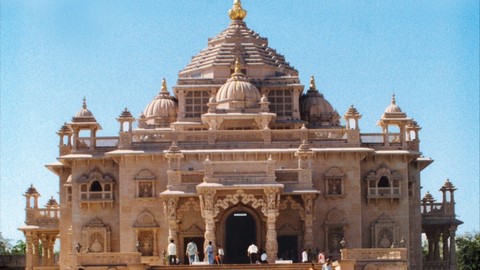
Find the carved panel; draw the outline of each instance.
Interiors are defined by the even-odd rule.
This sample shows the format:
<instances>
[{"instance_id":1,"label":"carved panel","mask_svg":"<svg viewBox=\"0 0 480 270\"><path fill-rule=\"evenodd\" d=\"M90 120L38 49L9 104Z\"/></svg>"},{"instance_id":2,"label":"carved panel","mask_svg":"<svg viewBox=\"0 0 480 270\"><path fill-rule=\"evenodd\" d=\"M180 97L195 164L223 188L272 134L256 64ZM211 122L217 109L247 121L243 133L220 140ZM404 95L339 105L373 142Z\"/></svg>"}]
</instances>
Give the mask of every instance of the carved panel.
<instances>
[{"instance_id":1,"label":"carved panel","mask_svg":"<svg viewBox=\"0 0 480 270\"><path fill-rule=\"evenodd\" d=\"M385 248L394 247L398 240L398 227L394 221L386 214L381 214L371 225L371 248Z\"/></svg>"},{"instance_id":2,"label":"carved panel","mask_svg":"<svg viewBox=\"0 0 480 270\"><path fill-rule=\"evenodd\" d=\"M97 253L110 252L110 227L106 225L98 218L93 219L89 224L84 227L82 231L83 245L87 248L86 252L95 252Z\"/></svg>"}]
</instances>

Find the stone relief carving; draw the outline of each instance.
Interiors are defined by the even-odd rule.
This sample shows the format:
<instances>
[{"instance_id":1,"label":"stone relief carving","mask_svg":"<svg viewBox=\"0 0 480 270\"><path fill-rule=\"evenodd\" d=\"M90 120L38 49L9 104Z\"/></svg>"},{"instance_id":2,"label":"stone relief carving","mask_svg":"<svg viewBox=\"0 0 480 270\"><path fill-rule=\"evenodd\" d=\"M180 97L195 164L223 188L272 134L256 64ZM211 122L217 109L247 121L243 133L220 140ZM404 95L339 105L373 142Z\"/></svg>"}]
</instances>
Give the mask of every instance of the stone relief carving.
<instances>
[{"instance_id":1,"label":"stone relief carving","mask_svg":"<svg viewBox=\"0 0 480 270\"><path fill-rule=\"evenodd\" d=\"M87 252L110 252L110 227L104 224L103 221L96 217L88 224L82 229L82 234L83 242L87 248Z\"/></svg>"},{"instance_id":2,"label":"stone relief carving","mask_svg":"<svg viewBox=\"0 0 480 270\"><path fill-rule=\"evenodd\" d=\"M234 205L240 202L246 205L250 205L254 208L260 208L263 214L267 216L267 206L265 202L262 198L257 198L252 194L247 194L242 190L237 190L235 194L231 195L227 195L224 199L218 199L214 206L214 216L218 215L220 208L227 209L230 205Z\"/></svg>"},{"instance_id":3,"label":"stone relief carving","mask_svg":"<svg viewBox=\"0 0 480 270\"><path fill-rule=\"evenodd\" d=\"M148 169L144 169L137 173L137 174L134 179L137 180L155 180L156 178L154 174L149 170Z\"/></svg>"},{"instance_id":4,"label":"stone relief carving","mask_svg":"<svg viewBox=\"0 0 480 270\"><path fill-rule=\"evenodd\" d=\"M176 218L176 211L178 199L179 198L174 196L170 196L166 198L165 199L163 203L164 207L165 217L168 219L175 220Z\"/></svg>"},{"instance_id":5,"label":"stone relief carving","mask_svg":"<svg viewBox=\"0 0 480 270\"><path fill-rule=\"evenodd\" d=\"M376 220L372 222L371 227L371 244L372 248L387 248L395 246L396 242L398 239L398 226L387 214L383 213Z\"/></svg>"},{"instance_id":6,"label":"stone relief carving","mask_svg":"<svg viewBox=\"0 0 480 270\"><path fill-rule=\"evenodd\" d=\"M284 200L282 200L279 206L279 209L282 210L286 209L289 207L294 210L298 210L300 216L302 220L305 220L305 211L301 204L295 201L291 196L287 196Z\"/></svg>"},{"instance_id":7,"label":"stone relief carving","mask_svg":"<svg viewBox=\"0 0 480 270\"><path fill-rule=\"evenodd\" d=\"M144 209L139 215L134 225L134 227L141 228L148 228L153 227L151 228L158 227L157 222L156 222L154 217L153 214L146 209Z\"/></svg>"},{"instance_id":8,"label":"stone relief carving","mask_svg":"<svg viewBox=\"0 0 480 270\"><path fill-rule=\"evenodd\" d=\"M138 244L137 248L140 253L142 253L142 256L153 256L154 250L154 232L152 231L142 231L138 233Z\"/></svg>"},{"instance_id":9,"label":"stone relief carving","mask_svg":"<svg viewBox=\"0 0 480 270\"><path fill-rule=\"evenodd\" d=\"M193 210L196 212L200 212L201 208L198 200L197 200L193 198L190 198L180 206L177 211L177 216L179 220L183 218L184 213L189 212L187 211Z\"/></svg>"}]
</instances>

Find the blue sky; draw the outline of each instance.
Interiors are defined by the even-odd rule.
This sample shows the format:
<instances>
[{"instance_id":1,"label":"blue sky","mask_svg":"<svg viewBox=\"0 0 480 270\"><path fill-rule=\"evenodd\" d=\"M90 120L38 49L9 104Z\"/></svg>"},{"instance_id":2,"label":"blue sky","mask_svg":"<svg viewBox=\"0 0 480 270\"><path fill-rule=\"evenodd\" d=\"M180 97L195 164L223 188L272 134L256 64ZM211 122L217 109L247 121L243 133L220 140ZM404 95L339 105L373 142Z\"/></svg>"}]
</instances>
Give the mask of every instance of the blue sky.
<instances>
[{"instance_id":1,"label":"blue sky","mask_svg":"<svg viewBox=\"0 0 480 270\"><path fill-rule=\"evenodd\" d=\"M207 40L226 28L229 22L226 12L233 4L229 0L164 1L26 1L1 0L0 23L0 85L1 89L0 140L0 230L4 237L17 240L24 237L16 230L25 220L23 192L33 183L41 194L40 202L43 206L52 195L58 199L58 178L43 166L56 160L58 153L58 136L54 133L80 109L85 95L89 107L103 128L99 136L116 136L119 128L115 119L126 106L136 117L159 91L162 78L166 78L170 90L176 81L177 74L189 61L191 57L207 46ZM301 81L307 86L309 76L315 75L317 87L342 115L352 103L364 117L359 121L362 132L381 132L376 123L390 101L392 93L396 94L397 104L423 127L420 134L422 152L436 161L422 172L422 195L429 190L437 200L442 198L439 189L448 177L458 189L456 196L458 218L465 222L458 233L479 231L479 121L479 1L397 1L243 0L243 6L249 12L245 20L250 28L269 40L269 45L283 55L299 71Z\"/></svg>"}]
</instances>

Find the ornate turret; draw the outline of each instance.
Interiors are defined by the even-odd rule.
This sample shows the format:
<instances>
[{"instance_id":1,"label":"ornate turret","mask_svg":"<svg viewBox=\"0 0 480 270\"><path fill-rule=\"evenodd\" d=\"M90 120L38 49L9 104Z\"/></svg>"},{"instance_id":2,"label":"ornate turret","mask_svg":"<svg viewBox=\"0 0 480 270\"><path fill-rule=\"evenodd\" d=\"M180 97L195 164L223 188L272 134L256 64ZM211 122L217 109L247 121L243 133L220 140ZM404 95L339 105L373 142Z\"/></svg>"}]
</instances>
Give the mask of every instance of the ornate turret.
<instances>
[{"instance_id":1,"label":"ornate turret","mask_svg":"<svg viewBox=\"0 0 480 270\"><path fill-rule=\"evenodd\" d=\"M218 91L216 96L217 108L220 109L239 109L256 108L259 106L258 103L261 97L258 89L251 83L247 80L245 76L241 71L239 60L237 59L235 62L234 72L224 85L222 85Z\"/></svg>"},{"instance_id":2,"label":"ornate turret","mask_svg":"<svg viewBox=\"0 0 480 270\"><path fill-rule=\"evenodd\" d=\"M74 150L87 149L91 150L95 149L96 143L95 137L97 131L102 129L100 125L96 120L92 113L87 107L86 99L84 96L83 101L82 109L72 118L72 122L69 125L73 131L74 144L73 147ZM84 130L90 131L89 137L80 137L80 132Z\"/></svg>"},{"instance_id":3,"label":"ornate turret","mask_svg":"<svg viewBox=\"0 0 480 270\"><path fill-rule=\"evenodd\" d=\"M26 191L26 192L22 195L26 197L26 208L29 209L31 208L31 198L33 198L33 208L36 209L38 208L38 197L40 197L41 196L33 185L32 183L31 185Z\"/></svg>"},{"instance_id":4,"label":"ornate turret","mask_svg":"<svg viewBox=\"0 0 480 270\"><path fill-rule=\"evenodd\" d=\"M380 119L377 123L377 125L381 126L384 134L384 142L386 146L393 144L401 145L402 147L406 147L406 140L405 136L406 126L412 119L408 118L405 112L403 112L396 102L395 94L392 95L391 103L386 108ZM391 134L389 131L389 126L395 126L399 128L398 133Z\"/></svg>"},{"instance_id":5,"label":"ornate turret","mask_svg":"<svg viewBox=\"0 0 480 270\"><path fill-rule=\"evenodd\" d=\"M338 113L332 106L316 88L315 80L313 76L311 76L310 81L310 87L307 91L300 99L300 111L302 120L307 121L308 123L308 127L324 127L339 126L339 120L340 118Z\"/></svg>"},{"instance_id":6,"label":"ornate turret","mask_svg":"<svg viewBox=\"0 0 480 270\"><path fill-rule=\"evenodd\" d=\"M349 129L359 129L358 120L361 119L362 116L353 105L351 105L347 112L344 114L344 118L346 121L346 128Z\"/></svg>"},{"instance_id":7,"label":"ornate turret","mask_svg":"<svg viewBox=\"0 0 480 270\"><path fill-rule=\"evenodd\" d=\"M162 85L161 90L157 96L148 104L143 112L145 118L145 122L148 127L153 128L169 127L170 124L176 121L177 115L177 103L175 98L168 92L165 77L162 81Z\"/></svg>"}]
</instances>

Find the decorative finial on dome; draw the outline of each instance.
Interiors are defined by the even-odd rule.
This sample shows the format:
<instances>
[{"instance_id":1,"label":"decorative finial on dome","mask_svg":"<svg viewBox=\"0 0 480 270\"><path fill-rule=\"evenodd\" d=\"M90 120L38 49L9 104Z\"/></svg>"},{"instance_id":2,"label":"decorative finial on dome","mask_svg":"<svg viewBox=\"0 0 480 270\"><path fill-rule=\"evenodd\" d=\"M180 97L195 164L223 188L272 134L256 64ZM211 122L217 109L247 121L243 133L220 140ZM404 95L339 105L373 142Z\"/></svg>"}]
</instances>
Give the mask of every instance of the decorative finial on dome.
<instances>
[{"instance_id":1,"label":"decorative finial on dome","mask_svg":"<svg viewBox=\"0 0 480 270\"><path fill-rule=\"evenodd\" d=\"M85 96L83 99L83 103L82 107L83 109L87 109L86 98Z\"/></svg>"},{"instance_id":2,"label":"decorative finial on dome","mask_svg":"<svg viewBox=\"0 0 480 270\"><path fill-rule=\"evenodd\" d=\"M163 78L162 81L162 85L160 93L166 94L168 93L167 86L165 78Z\"/></svg>"},{"instance_id":3,"label":"decorative finial on dome","mask_svg":"<svg viewBox=\"0 0 480 270\"><path fill-rule=\"evenodd\" d=\"M395 93L393 93L391 103L395 105L396 104Z\"/></svg>"},{"instance_id":4,"label":"decorative finial on dome","mask_svg":"<svg viewBox=\"0 0 480 270\"><path fill-rule=\"evenodd\" d=\"M233 7L228 12L228 14L231 20L242 20L246 17L247 13L247 11L242 8L242 5L240 0L234 0Z\"/></svg>"},{"instance_id":5,"label":"decorative finial on dome","mask_svg":"<svg viewBox=\"0 0 480 270\"><path fill-rule=\"evenodd\" d=\"M315 79L313 75L310 77L310 89L316 89Z\"/></svg>"},{"instance_id":6,"label":"decorative finial on dome","mask_svg":"<svg viewBox=\"0 0 480 270\"><path fill-rule=\"evenodd\" d=\"M242 73L241 70L239 59L237 58L235 62L235 65L234 74L238 74Z\"/></svg>"}]
</instances>

